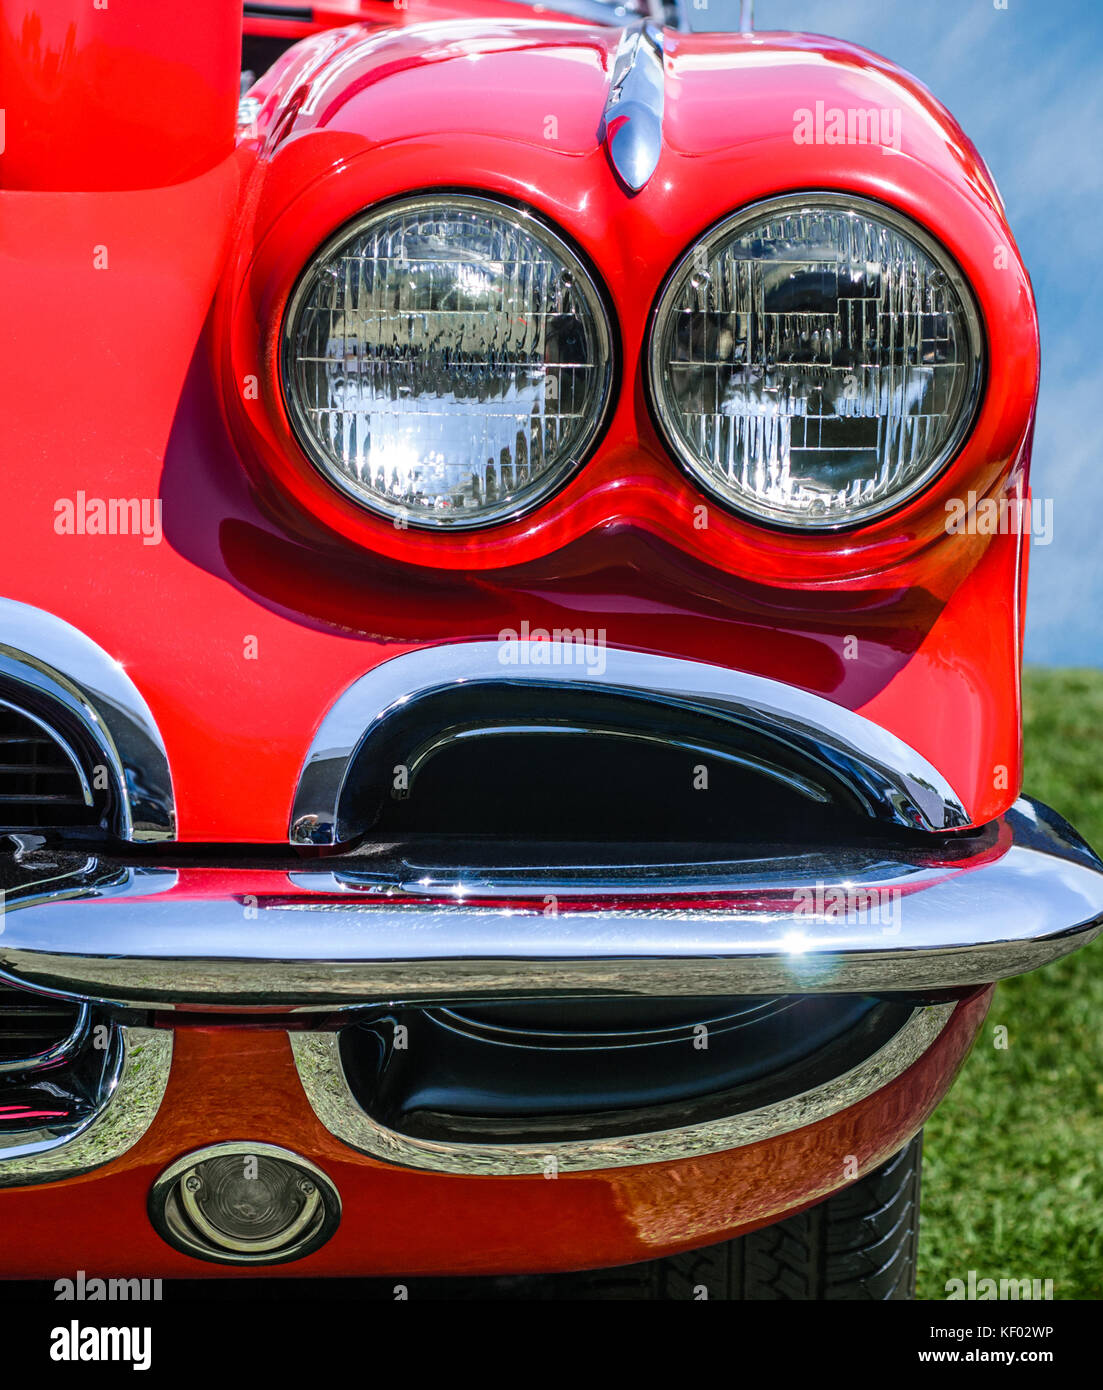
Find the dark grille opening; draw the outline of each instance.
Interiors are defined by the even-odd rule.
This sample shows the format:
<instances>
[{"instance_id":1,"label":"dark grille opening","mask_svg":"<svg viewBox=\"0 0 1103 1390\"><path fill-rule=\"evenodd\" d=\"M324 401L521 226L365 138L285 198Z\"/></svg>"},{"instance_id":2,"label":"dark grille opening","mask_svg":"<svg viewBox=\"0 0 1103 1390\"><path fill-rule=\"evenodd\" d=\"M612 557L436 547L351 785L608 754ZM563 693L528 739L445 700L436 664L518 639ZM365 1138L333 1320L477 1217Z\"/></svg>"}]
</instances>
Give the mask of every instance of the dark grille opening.
<instances>
[{"instance_id":1,"label":"dark grille opening","mask_svg":"<svg viewBox=\"0 0 1103 1390\"><path fill-rule=\"evenodd\" d=\"M732 846L773 842L791 847L914 834L892 817L882 783L865 776L839 752L790 729L768 732L749 718L726 718L617 691L470 684L458 690L430 694L388 714L357 753L345 781L338 814L338 837L347 844L363 834L465 834L524 840L724 843Z\"/></svg>"},{"instance_id":2,"label":"dark grille opening","mask_svg":"<svg viewBox=\"0 0 1103 1390\"><path fill-rule=\"evenodd\" d=\"M0 702L0 830L27 830L45 828L97 825L102 818L106 794L90 790L93 804L89 805L85 793L85 779L67 750L50 729L25 713Z\"/></svg>"},{"instance_id":3,"label":"dark grille opening","mask_svg":"<svg viewBox=\"0 0 1103 1390\"><path fill-rule=\"evenodd\" d=\"M591 734L521 735L457 742L441 749L410 781L408 793L386 796L373 832L379 834L462 834L521 840L709 843L735 845L775 841L791 847L873 837L885 828L864 814L837 785L818 798L776 776L708 752Z\"/></svg>"},{"instance_id":4,"label":"dark grille opening","mask_svg":"<svg viewBox=\"0 0 1103 1390\"><path fill-rule=\"evenodd\" d=\"M105 1046L92 1032L96 1018L106 1023L106 1015L96 1015L88 1004L49 997L0 980L0 1148L4 1148L4 1136L14 1135L26 1141L60 1136L83 1124L100 1110L118 1078L121 1056L118 1030L109 1027Z\"/></svg>"},{"instance_id":5,"label":"dark grille opening","mask_svg":"<svg viewBox=\"0 0 1103 1390\"><path fill-rule=\"evenodd\" d=\"M341 1056L349 1082L360 1104L381 1123L408 1136L440 1141L523 1142L649 1132L752 1109L816 1088L877 1050L903 1026L913 1010L910 1003L886 1003L869 996L687 998L683 999L539 1000L458 1005L448 1009L402 1009L341 1030ZM703 1028L709 1045L700 1047Z\"/></svg>"},{"instance_id":6,"label":"dark grille opening","mask_svg":"<svg viewBox=\"0 0 1103 1390\"><path fill-rule=\"evenodd\" d=\"M80 1007L77 1003L53 998L0 983L0 1064L39 1056L64 1041L73 1031L76 1025Z\"/></svg>"}]
</instances>

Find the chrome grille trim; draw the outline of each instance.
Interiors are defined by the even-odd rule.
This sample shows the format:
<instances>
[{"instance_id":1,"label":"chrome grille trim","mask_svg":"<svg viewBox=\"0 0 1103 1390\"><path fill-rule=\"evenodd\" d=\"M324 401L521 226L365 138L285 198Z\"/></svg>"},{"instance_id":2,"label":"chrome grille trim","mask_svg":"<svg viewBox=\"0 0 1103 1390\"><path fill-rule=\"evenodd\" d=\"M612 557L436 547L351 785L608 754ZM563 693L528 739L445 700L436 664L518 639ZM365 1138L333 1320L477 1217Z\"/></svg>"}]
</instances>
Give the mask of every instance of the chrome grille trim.
<instances>
[{"instance_id":1,"label":"chrome grille trim","mask_svg":"<svg viewBox=\"0 0 1103 1390\"><path fill-rule=\"evenodd\" d=\"M33 1072L62 1064L78 1052L85 1040L91 1022L91 1006L86 1000L74 1005L69 1001L23 989L6 987L0 979L0 1041L12 1035L10 1021L14 1015L36 1017L53 1012L71 1015L75 1006L73 1021L62 1036L45 1049L6 1059L0 1056L0 1075ZM9 1020L9 1026L5 1027L5 1020Z\"/></svg>"},{"instance_id":2,"label":"chrome grille trim","mask_svg":"<svg viewBox=\"0 0 1103 1390\"><path fill-rule=\"evenodd\" d=\"M564 642L512 642L518 659L505 665L502 642L460 642L421 648L386 660L345 689L328 710L307 752L294 798L289 835L292 844L340 844L340 804L352 765L365 743L380 734L388 718L410 708L418 698L480 685L506 687L556 686L641 698L724 723L760 728L770 737L793 745L833 766L836 775L847 777L862 797L871 816L907 827L937 832L969 825L969 816L959 795L937 769L905 742L867 718L822 697L773 680L708 663L619 648L603 649L604 670L598 674L579 662L577 649Z\"/></svg>"},{"instance_id":3,"label":"chrome grille trim","mask_svg":"<svg viewBox=\"0 0 1103 1390\"><path fill-rule=\"evenodd\" d=\"M68 739L53 726L34 712L0 697L0 730L8 730L0 735L0 824L25 826L26 818L18 815L18 809L25 806L36 824L51 824L49 816L51 807L78 806L91 809L95 803L91 786L79 756ZM60 782L51 790L42 789L22 790L14 788L11 783L66 775L76 782L75 793ZM10 761L17 754L39 747L53 749L64 761L61 765L30 759L26 761ZM38 734L22 735L18 730L23 722Z\"/></svg>"},{"instance_id":4,"label":"chrome grille trim","mask_svg":"<svg viewBox=\"0 0 1103 1390\"><path fill-rule=\"evenodd\" d=\"M175 838L176 819L171 777L165 746L148 706L120 663L78 629L49 612L8 598L0 598L0 674L9 689L24 687L64 709L88 737L90 745L103 760L119 793L119 836L130 841L155 841Z\"/></svg>"},{"instance_id":5,"label":"chrome grille trim","mask_svg":"<svg viewBox=\"0 0 1103 1390\"><path fill-rule=\"evenodd\" d=\"M168 1082L173 1048L172 1031L121 1026L118 1030L121 1042L116 1066L105 1076L96 1110L80 1127L59 1134L44 1130L33 1133L0 1135L0 1188L51 1182L73 1177L109 1164L134 1147L150 1127L162 1102Z\"/></svg>"},{"instance_id":6,"label":"chrome grille trim","mask_svg":"<svg viewBox=\"0 0 1103 1390\"><path fill-rule=\"evenodd\" d=\"M744 1113L643 1134L548 1143L450 1143L410 1138L380 1124L363 1110L354 1097L341 1062L339 1036L332 1032L289 1032L288 1037L300 1081L314 1114L330 1133L350 1147L377 1160L409 1168L467 1176L542 1176L550 1157L559 1172L582 1172L666 1162L731 1150L776 1137L823 1120L855 1104L899 1077L935 1043L957 1007L952 1003L916 1009L902 1029L887 1044L853 1068L816 1089Z\"/></svg>"}]
</instances>

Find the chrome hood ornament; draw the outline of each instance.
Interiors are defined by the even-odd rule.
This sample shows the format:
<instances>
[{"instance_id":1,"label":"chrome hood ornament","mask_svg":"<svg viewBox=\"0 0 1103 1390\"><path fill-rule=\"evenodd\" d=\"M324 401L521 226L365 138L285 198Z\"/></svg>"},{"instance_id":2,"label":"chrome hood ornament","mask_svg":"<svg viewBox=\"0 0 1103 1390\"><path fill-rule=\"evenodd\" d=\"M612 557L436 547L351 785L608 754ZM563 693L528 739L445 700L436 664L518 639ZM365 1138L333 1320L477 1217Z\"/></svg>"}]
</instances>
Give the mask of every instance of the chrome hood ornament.
<instances>
[{"instance_id":1,"label":"chrome hood ornament","mask_svg":"<svg viewBox=\"0 0 1103 1390\"><path fill-rule=\"evenodd\" d=\"M625 29L614 62L609 92L602 119L601 133L617 176L629 192L636 193L643 189L655 171L661 152L664 97L663 39L661 30L650 21L641 21Z\"/></svg>"}]
</instances>

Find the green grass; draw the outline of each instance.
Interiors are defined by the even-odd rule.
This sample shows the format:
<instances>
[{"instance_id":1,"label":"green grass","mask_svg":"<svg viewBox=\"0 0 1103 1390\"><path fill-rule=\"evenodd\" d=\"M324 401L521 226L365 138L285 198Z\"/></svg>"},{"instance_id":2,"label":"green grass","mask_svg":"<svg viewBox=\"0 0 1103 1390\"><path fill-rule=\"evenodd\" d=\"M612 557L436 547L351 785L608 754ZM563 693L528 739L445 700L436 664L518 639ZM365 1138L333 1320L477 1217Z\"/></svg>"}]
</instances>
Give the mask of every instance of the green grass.
<instances>
[{"instance_id":1,"label":"green grass","mask_svg":"<svg viewBox=\"0 0 1103 1390\"><path fill-rule=\"evenodd\" d=\"M1056 1299L1093 1299L1103 1297L1103 937L1089 947L1049 967L1000 985L984 1028L953 1090L926 1126L918 1298L944 1299L946 1281L975 1269L978 1277L1053 1278ZM1025 789L1068 818L1097 851L1103 852L1103 671L1030 669L1024 675ZM1007 1028L1007 1049L995 1047L997 1026Z\"/></svg>"}]
</instances>

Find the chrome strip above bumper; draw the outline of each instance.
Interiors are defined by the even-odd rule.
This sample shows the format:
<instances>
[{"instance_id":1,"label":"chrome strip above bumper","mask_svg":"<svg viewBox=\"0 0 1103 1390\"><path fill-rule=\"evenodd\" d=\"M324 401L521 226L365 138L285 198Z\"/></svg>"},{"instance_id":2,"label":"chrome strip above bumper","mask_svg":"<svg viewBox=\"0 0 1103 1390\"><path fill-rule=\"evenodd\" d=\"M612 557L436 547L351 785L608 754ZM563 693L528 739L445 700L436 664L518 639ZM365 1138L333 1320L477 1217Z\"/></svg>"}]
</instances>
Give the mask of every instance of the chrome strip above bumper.
<instances>
[{"instance_id":1,"label":"chrome strip above bumper","mask_svg":"<svg viewBox=\"0 0 1103 1390\"><path fill-rule=\"evenodd\" d=\"M553 1158L557 1172L590 1171L691 1158L756 1143L810 1125L855 1104L898 1077L927 1051L950 1021L954 1004L915 1009L905 1026L879 1050L847 1072L818 1088L750 1111L665 1130L612 1137L537 1143L472 1143L431 1141L409 1137L381 1125L361 1108L350 1089L341 1061L338 1034L330 1032L290 1032L289 1038L298 1073L308 1099L320 1122L336 1137L357 1150L389 1164L462 1175L511 1176L547 1174L548 1160Z\"/></svg>"},{"instance_id":2,"label":"chrome strip above bumper","mask_svg":"<svg viewBox=\"0 0 1103 1390\"><path fill-rule=\"evenodd\" d=\"M172 1030L121 1027L122 1062L106 1089L98 1109L79 1130L55 1134L0 1135L0 1188L45 1183L73 1177L110 1163L132 1148L148 1130L161 1104L167 1086L173 1046Z\"/></svg>"},{"instance_id":3,"label":"chrome strip above bumper","mask_svg":"<svg viewBox=\"0 0 1103 1390\"><path fill-rule=\"evenodd\" d=\"M1103 920L1103 864L1058 816L1025 797L1000 821L975 836L937 838L930 849L870 848L727 861L539 867L432 867L388 844L354 855L304 862L297 868L167 868L74 858L72 872L37 870L34 853L7 868L0 971L37 989L151 1007L198 1006L306 1009L520 997L926 991L988 983L1056 960L1097 935Z\"/></svg>"}]
</instances>

